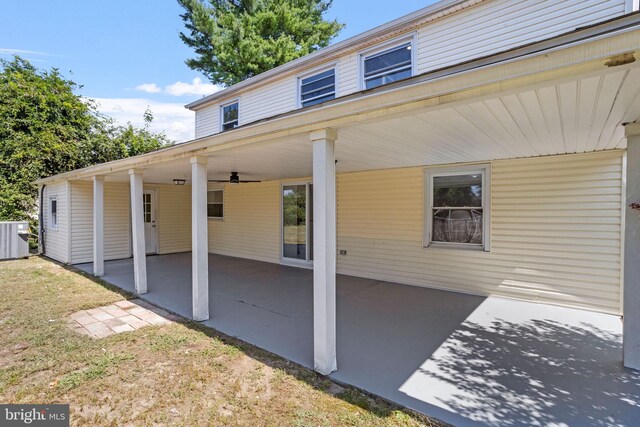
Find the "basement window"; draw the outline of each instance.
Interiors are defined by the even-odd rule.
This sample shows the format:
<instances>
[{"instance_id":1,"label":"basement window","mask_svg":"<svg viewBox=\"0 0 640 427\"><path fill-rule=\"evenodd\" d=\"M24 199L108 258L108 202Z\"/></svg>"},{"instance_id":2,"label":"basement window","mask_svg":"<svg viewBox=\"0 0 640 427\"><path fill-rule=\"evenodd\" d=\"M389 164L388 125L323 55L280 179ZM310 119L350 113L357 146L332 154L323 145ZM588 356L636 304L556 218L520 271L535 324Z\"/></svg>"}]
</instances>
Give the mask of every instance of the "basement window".
<instances>
[{"instance_id":1,"label":"basement window","mask_svg":"<svg viewBox=\"0 0 640 427\"><path fill-rule=\"evenodd\" d=\"M209 190L207 193L207 214L208 218L213 219L223 219L224 207L223 209L224 199L224 194L222 189L217 190Z\"/></svg>"},{"instance_id":2,"label":"basement window","mask_svg":"<svg viewBox=\"0 0 640 427\"><path fill-rule=\"evenodd\" d=\"M427 169L425 175L426 200L425 213L425 247L434 246L441 246L489 250L489 169L489 165L473 165L447 169Z\"/></svg>"},{"instance_id":3,"label":"basement window","mask_svg":"<svg viewBox=\"0 0 640 427\"><path fill-rule=\"evenodd\" d=\"M56 197L51 197L50 200L50 208L49 227L52 229L57 230L58 226L58 201Z\"/></svg>"},{"instance_id":4,"label":"basement window","mask_svg":"<svg viewBox=\"0 0 640 427\"><path fill-rule=\"evenodd\" d=\"M363 89L369 89L373 88L412 76L413 72L413 45L412 41L408 41L401 44L385 49L362 55L363 83Z\"/></svg>"},{"instance_id":5,"label":"basement window","mask_svg":"<svg viewBox=\"0 0 640 427\"><path fill-rule=\"evenodd\" d=\"M238 127L239 121L239 104L238 100L228 104L221 107L221 115L222 131L229 130Z\"/></svg>"}]
</instances>

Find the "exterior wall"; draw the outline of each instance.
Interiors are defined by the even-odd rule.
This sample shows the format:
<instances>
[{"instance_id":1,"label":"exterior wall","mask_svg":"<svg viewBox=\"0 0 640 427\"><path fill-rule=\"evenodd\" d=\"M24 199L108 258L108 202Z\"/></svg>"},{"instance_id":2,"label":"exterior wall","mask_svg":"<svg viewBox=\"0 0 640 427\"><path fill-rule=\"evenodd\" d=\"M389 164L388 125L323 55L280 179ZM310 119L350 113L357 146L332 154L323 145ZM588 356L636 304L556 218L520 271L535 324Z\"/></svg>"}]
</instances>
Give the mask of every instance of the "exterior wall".
<instances>
[{"instance_id":1,"label":"exterior wall","mask_svg":"<svg viewBox=\"0 0 640 427\"><path fill-rule=\"evenodd\" d=\"M416 33L415 71L419 74L489 55L518 46L541 40L588 25L622 15L628 6L626 0L489 0L426 24L416 30L408 28L405 35ZM220 105L236 98L240 99L239 124L244 124L294 110L298 106L297 76L322 65L316 64L308 68L301 67L295 74L290 72L278 79L259 85L196 111L196 139L219 132ZM360 90L360 56L358 51L347 51L337 59L337 86L338 96L344 96ZM336 58L328 58L326 64L336 62ZM394 38L403 35L397 32L389 37ZM376 45L362 46L362 50Z\"/></svg>"},{"instance_id":2,"label":"exterior wall","mask_svg":"<svg viewBox=\"0 0 640 427\"><path fill-rule=\"evenodd\" d=\"M338 174L338 250L347 250L347 255L338 255L338 273L400 283L486 295L497 295L578 307L620 314L621 282L621 226L623 155L619 150L595 153L531 158L491 162L491 252L423 247L424 201L424 168L418 167ZM226 185L224 196L224 220L209 220L209 252L276 263L280 262L280 181L271 181L255 184Z\"/></svg>"},{"instance_id":3,"label":"exterior wall","mask_svg":"<svg viewBox=\"0 0 640 427\"><path fill-rule=\"evenodd\" d=\"M43 220L45 224L45 255L55 260L65 263L69 262L69 201L68 186L67 182L56 182L51 184L47 184L44 190ZM54 230L50 225L50 198L57 197L57 205L58 227Z\"/></svg>"},{"instance_id":4,"label":"exterior wall","mask_svg":"<svg viewBox=\"0 0 640 427\"><path fill-rule=\"evenodd\" d=\"M152 184L145 184L144 189L157 189L158 205L157 220L159 254L191 251L191 186L183 186ZM130 192L128 183L105 182L104 187L104 246L105 260L121 259L131 257L131 247ZM72 217L71 236L71 264L93 262L93 183L88 181L73 181L71 185L71 213Z\"/></svg>"},{"instance_id":5,"label":"exterior wall","mask_svg":"<svg viewBox=\"0 0 640 427\"><path fill-rule=\"evenodd\" d=\"M338 177L338 249L347 250L347 255L338 257L338 271L343 274L486 295L498 295L594 309L614 313L620 313L621 269L621 227L622 153L618 151L587 154L546 157L492 162L491 183L491 252L423 247L422 237L423 217L423 167L346 174Z\"/></svg>"},{"instance_id":6,"label":"exterior wall","mask_svg":"<svg viewBox=\"0 0 640 427\"><path fill-rule=\"evenodd\" d=\"M129 184L123 183L104 182L104 254L105 260L109 260L126 258L131 257L130 236ZM73 181L71 185L71 214L72 218L71 231L71 264L93 262L93 183L88 181Z\"/></svg>"},{"instance_id":7,"label":"exterior wall","mask_svg":"<svg viewBox=\"0 0 640 427\"><path fill-rule=\"evenodd\" d=\"M280 184L277 180L260 183L252 183L224 186L224 219L210 219L208 223L209 251L214 253L276 263L280 261ZM210 189L221 188L218 186L210 186Z\"/></svg>"},{"instance_id":8,"label":"exterior wall","mask_svg":"<svg viewBox=\"0 0 640 427\"><path fill-rule=\"evenodd\" d=\"M297 77L291 77L286 79L282 79L254 90L242 95L240 101L239 124L241 125L253 122L260 119L284 112L293 110L297 108Z\"/></svg>"},{"instance_id":9,"label":"exterior wall","mask_svg":"<svg viewBox=\"0 0 640 427\"><path fill-rule=\"evenodd\" d=\"M555 0L496 0L474 7L424 26L418 30L417 69L419 73L452 65L472 59L485 56L538 40L542 40L590 24L603 21L625 13L625 0L591 0L577 1Z\"/></svg>"},{"instance_id":10,"label":"exterior wall","mask_svg":"<svg viewBox=\"0 0 640 427\"><path fill-rule=\"evenodd\" d=\"M157 215L158 253L162 254L191 251L192 246L191 237L191 185L180 186L161 184L145 184L144 189L157 189Z\"/></svg>"},{"instance_id":11,"label":"exterior wall","mask_svg":"<svg viewBox=\"0 0 640 427\"><path fill-rule=\"evenodd\" d=\"M195 138L199 138L205 136L217 133L220 131L220 108L219 103L205 108L196 112L195 117Z\"/></svg>"}]
</instances>

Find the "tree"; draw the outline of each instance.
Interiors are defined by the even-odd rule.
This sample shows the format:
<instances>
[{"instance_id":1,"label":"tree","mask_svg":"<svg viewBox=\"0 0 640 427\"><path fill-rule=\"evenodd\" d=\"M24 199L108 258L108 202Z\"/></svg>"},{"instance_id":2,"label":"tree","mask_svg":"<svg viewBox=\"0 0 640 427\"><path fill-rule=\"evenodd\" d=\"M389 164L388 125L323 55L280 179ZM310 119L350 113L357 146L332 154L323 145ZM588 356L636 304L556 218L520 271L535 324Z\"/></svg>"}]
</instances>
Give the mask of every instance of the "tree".
<instances>
[{"instance_id":1,"label":"tree","mask_svg":"<svg viewBox=\"0 0 640 427\"><path fill-rule=\"evenodd\" d=\"M56 68L49 71L39 70L22 58L15 57L12 61L0 60L0 220L25 220L34 218L37 199L37 188L31 183L36 179L107 161L119 159L162 147L170 143L164 135L151 132L148 128L152 116L149 111L145 116L147 125L141 130L130 125L118 126L111 119L99 114L94 103L74 93L80 86L62 76Z\"/></svg>"},{"instance_id":2,"label":"tree","mask_svg":"<svg viewBox=\"0 0 640 427\"><path fill-rule=\"evenodd\" d=\"M189 34L180 33L181 40L196 52L196 58L189 59L185 62L190 68L201 72L209 78L212 83L226 86L234 84L312 52L329 44L345 24L323 19L323 15L331 6L333 0L177 0L186 12L181 15Z\"/></svg>"}]
</instances>

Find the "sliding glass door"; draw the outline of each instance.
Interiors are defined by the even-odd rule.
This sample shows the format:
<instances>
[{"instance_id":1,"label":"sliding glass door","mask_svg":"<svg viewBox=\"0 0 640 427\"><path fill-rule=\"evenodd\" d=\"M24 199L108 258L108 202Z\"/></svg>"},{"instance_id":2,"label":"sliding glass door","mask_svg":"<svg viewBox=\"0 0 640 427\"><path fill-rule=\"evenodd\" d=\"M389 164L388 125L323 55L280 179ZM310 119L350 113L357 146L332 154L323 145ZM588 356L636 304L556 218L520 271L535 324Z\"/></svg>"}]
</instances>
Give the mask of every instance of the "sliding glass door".
<instances>
[{"instance_id":1,"label":"sliding glass door","mask_svg":"<svg viewBox=\"0 0 640 427\"><path fill-rule=\"evenodd\" d=\"M298 184L290 184L282 186L282 239L283 243L282 252L283 259L287 260L301 262L309 261L313 260L312 241L313 234L312 221L312 185L308 183L302 183Z\"/></svg>"}]
</instances>

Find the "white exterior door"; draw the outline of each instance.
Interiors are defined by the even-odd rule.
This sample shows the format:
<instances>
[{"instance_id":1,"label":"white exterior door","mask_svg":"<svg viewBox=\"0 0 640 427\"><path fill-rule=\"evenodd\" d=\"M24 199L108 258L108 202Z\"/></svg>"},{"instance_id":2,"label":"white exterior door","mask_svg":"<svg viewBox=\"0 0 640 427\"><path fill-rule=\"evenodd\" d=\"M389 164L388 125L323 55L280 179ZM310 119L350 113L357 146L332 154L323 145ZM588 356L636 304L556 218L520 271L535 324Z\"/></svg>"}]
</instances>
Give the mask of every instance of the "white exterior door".
<instances>
[{"instance_id":1,"label":"white exterior door","mask_svg":"<svg viewBox=\"0 0 640 427\"><path fill-rule=\"evenodd\" d=\"M143 205L145 241L146 253L149 254L157 253L157 238L156 215L156 190L144 190L143 195Z\"/></svg>"}]
</instances>

